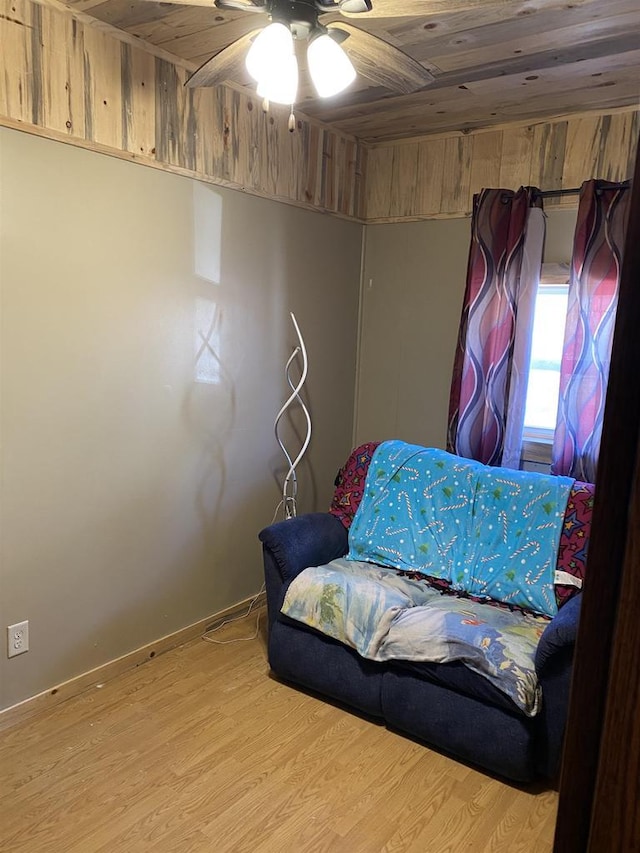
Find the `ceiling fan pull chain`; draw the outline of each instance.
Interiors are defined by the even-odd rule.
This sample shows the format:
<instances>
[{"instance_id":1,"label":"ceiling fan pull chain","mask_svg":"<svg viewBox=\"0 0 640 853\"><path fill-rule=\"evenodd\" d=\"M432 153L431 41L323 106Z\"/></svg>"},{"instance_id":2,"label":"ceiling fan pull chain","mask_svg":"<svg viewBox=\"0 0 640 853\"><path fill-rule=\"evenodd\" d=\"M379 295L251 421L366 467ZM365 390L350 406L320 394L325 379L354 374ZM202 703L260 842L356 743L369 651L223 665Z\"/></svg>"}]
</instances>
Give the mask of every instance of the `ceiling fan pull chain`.
<instances>
[{"instance_id":1,"label":"ceiling fan pull chain","mask_svg":"<svg viewBox=\"0 0 640 853\"><path fill-rule=\"evenodd\" d=\"M295 129L296 122L295 121L295 116L293 110L293 106L292 104L291 111L288 121L288 128L289 132L293 133Z\"/></svg>"}]
</instances>

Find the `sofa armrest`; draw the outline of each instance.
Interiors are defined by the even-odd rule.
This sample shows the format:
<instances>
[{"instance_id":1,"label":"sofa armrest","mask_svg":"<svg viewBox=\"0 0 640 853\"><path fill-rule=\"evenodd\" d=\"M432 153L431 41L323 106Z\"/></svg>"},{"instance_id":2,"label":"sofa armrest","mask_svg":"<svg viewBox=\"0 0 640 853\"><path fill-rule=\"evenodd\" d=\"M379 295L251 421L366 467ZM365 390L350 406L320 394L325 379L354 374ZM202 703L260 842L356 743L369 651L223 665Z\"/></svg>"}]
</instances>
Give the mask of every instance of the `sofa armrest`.
<instances>
[{"instance_id":1,"label":"sofa armrest","mask_svg":"<svg viewBox=\"0 0 640 853\"><path fill-rule=\"evenodd\" d=\"M307 567L322 565L347 553L348 549L348 531L337 518L329 513L310 513L274 524L262 530L258 536L265 550L271 553L284 583L291 580Z\"/></svg>"},{"instance_id":2,"label":"sofa armrest","mask_svg":"<svg viewBox=\"0 0 640 853\"><path fill-rule=\"evenodd\" d=\"M582 598L582 594L578 593L565 604L551 621L544 631L537 647L535 658L535 665L538 675L542 674L555 656L563 650L572 647L575 643L577 632Z\"/></svg>"},{"instance_id":3,"label":"sofa armrest","mask_svg":"<svg viewBox=\"0 0 640 853\"><path fill-rule=\"evenodd\" d=\"M536 766L538 773L547 778L555 778L559 768L568 709L575 642L577 633L582 595L578 594L564 604L546 628L541 638L536 651L535 664L543 696L541 713L536 717L538 736L536 755Z\"/></svg>"}]
</instances>

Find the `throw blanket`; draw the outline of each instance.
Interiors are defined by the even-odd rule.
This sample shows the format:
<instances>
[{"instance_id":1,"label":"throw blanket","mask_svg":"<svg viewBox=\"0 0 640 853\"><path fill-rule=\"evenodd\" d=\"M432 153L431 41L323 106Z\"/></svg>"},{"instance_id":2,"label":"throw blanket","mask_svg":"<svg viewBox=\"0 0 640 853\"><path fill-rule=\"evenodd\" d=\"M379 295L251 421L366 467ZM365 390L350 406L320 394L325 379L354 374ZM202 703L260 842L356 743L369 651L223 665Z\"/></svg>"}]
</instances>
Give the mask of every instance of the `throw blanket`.
<instances>
[{"instance_id":1,"label":"throw blanket","mask_svg":"<svg viewBox=\"0 0 640 853\"><path fill-rule=\"evenodd\" d=\"M416 571L449 582L453 588L533 610L553 617L557 611L554 584L559 539L572 479L502 468L494 468L432 448L427 449L397 441L386 441L377 448L369 466L363 498L349 530L349 559L367 561L391 567Z\"/></svg>"},{"instance_id":2,"label":"throw blanket","mask_svg":"<svg viewBox=\"0 0 640 853\"><path fill-rule=\"evenodd\" d=\"M548 620L544 617L522 614L441 594L425 582L399 576L394 570L361 562L338 559L327 565L306 569L291 582L282 607L283 613L352 647L362 656L377 661L399 659L445 663L459 661L486 678L510 698L525 715L532 716L539 710L540 692L534 665L535 650Z\"/></svg>"}]
</instances>

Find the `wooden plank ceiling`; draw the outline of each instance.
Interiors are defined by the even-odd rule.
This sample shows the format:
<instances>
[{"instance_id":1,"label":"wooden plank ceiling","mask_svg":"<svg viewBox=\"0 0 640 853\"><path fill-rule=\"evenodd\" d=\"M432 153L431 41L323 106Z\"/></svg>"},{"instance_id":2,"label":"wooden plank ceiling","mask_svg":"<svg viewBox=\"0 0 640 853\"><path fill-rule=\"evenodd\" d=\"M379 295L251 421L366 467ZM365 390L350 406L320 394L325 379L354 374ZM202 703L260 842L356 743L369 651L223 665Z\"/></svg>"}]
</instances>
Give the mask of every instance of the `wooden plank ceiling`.
<instances>
[{"instance_id":1,"label":"wooden plank ceiling","mask_svg":"<svg viewBox=\"0 0 640 853\"><path fill-rule=\"evenodd\" d=\"M303 45L299 45L300 81L297 109L360 139L372 143L419 135L465 130L581 112L640 104L640 0L413 0L372 0L374 13L349 17L349 23L389 42L423 64L436 78L430 85L410 95L398 95L360 75L348 92L322 101L315 94L307 74ZM67 0L66 4L126 32L187 62L194 69L245 33L267 22L266 16L217 9L198 0L199 5L132 0ZM254 88L243 70L232 83ZM322 22L345 20L336 13L322 16Z\"/></svg>"}]
</instances>

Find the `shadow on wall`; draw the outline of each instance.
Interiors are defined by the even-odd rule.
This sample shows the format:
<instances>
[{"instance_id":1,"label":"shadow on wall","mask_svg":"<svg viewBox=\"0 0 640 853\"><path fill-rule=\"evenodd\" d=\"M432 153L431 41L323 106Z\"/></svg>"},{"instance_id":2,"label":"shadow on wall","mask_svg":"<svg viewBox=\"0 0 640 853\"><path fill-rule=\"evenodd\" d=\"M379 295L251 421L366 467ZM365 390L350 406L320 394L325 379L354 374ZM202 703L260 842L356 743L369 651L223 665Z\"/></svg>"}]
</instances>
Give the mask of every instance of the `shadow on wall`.
<instances>
[{"instance_id":1,"label":"shadow on wall","mask_svg":"<svg viewBox=\"0 0 640 853\"><path fill-rule=\"evenodd\" d=\"M260 223L269 233L266 242L270 253L255 260L252 222L243 223L246 239L237 240L238 223L223 214L223 197L215 188L194 181L193 196L194 272L197 280L194 302L194 351L193 380L183 398L183 418L198 450L195 502L201 530L212 564L211 571L215 585L214 596L218 601L226 580L225 567L238 556L239 540L255 540L260 527L269 523L287 472L287 464L279 453L273 431L273 417L289 392L282 360L282 375L271 367L284 349L295 341L295 334L281 302L287 279L286 233L276 240L278 224ZM306 423L296 405L283 419L284 436L296 455L303 441ZM307 454L297 469L305 507L315 507L316 491L313 472ZM277 487L270 491L268 474Z\"/></svg>"},{"instance_id":2,"label":"shadow on wall","mask_svg":"<svg viewBox=\"0 0 640 853\"><path fill-rule=\"evenodd\" d=\"M194 381L185 395L183 403L183 416L191 432L196 438L196 444L201 449L196 497L196 506L205 538L213 548L216 529L220 523L227 478L225 447L229 442L236 419L236 394L233 376L225 366L214 344L219 344L223 310L212 301L207 304L212 307L211 322L202 309L205 300L200 299L196 301L195 321L194 325L196 353L194 364Z\"/></svg>"},{"instance_id":3,"label":"shadow on wall","mask_svg":"<svg viewBox=\"0 0 640 853\"><path fill-rule=\"evenodd\" d=\"M203 284L194 304L194 358L193 383L189 385L183 401L183 416L201 451L199 462L195 502L205 540L212 550L215 543L215 533L219 525L227 478L225 449L236 421L236 392L233 376L224 364L220 353L222 337L222 309L218 302L218 294L210 295L211 288L219 289L221 285L223 200L221 195L209 186L193 181L193 203L194 273Z\"/></svg>"}]
</instances>

